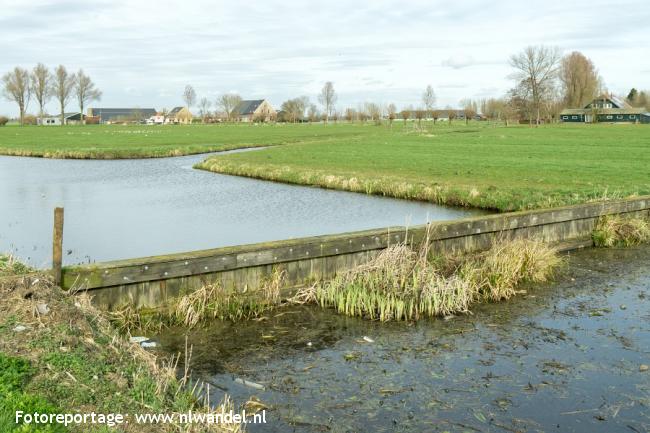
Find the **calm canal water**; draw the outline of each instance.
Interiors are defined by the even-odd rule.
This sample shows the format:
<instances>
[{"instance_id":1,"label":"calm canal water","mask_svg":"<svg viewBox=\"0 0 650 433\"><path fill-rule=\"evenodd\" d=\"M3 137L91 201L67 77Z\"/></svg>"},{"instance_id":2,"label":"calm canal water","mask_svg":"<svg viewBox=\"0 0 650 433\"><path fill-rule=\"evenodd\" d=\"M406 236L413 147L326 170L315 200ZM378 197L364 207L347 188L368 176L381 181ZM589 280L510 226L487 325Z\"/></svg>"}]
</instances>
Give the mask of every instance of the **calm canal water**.
<instances>
[{"instance_id":1,"label":"calm canal water","mask_svg":"<svg viewBox=\"0 0 650 433\"><path fill-rule=\"evenodd\" d=\"M11 252L34 266L46 267L51 259L52 213L55 206L65 206L64 263L69 264L120 259L341 232L375 228L392 225L420 224L430 220L455 219L479 213L475 211L447 208L435 205L307 187L295 186L216 174L193 169L192 165L204 159L205 154L184 157L136 160L59 160L0 156L0 252Z\"/></svg>"},{"instance_id":2,"label":"calm canal water","mask_svg":"<svg viewBox=\"0 0 650 433\"><path fill-rule=\"evenodd\" d=\"M269 407L266 425L248 425L249 432L571 432L575 433L650 432L650 371L641 366L650 364L650 246L628 249L591 249L572 254L560 276L552 284L528 288L527 293L507 302L476 306L471 315L409 323L380 323L339 316L331 311L312 307L278 309L265 315L266 320L231 323L217 322L189 333L195 374L212 383L212 401L219 401L227 391L239 406L254 395ZM167 329L157 339L168 353L183 352L185 330ZM239 378L265 386L264 391L240 384Z\"/></svg>"}]
</instances>

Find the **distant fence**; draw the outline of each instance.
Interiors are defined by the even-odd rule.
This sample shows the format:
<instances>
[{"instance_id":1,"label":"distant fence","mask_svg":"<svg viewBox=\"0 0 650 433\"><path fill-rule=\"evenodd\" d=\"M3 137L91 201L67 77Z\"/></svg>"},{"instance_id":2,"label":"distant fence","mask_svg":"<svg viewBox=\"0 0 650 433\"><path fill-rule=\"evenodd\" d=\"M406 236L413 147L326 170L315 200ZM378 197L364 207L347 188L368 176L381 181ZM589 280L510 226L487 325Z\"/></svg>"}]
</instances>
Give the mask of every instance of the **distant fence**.
<instances>
[{"instance_id":1,"label":"distant fence","mask_svg":"<svg viewBox=\"0 0 650 433\"><path fill-rule=\"evenodd\" d=\"M412 227L393 227L348 233L221 248L184 253L106 262L89 265L63 267L62 272L62 287L91 290L96 304L109 308L125 303L151 307L160 305L167 299L196 289L208 283L219 283L224 286L253 291L277 268L286 271L286 289L333 277L336 273L362 264L392 244L403 242L418 244L426 237L427 225ZM548 242L569 242L567 248L592 245L591 235L598 218L605 215L628 214L648 216L650 211L650 196L630 199L600 202L558 208L490 215L445 222L431 223L429 232L433 250L441 252L469 252L488 248L496 238L540 238Z\"/></svg>"}]
</instances>

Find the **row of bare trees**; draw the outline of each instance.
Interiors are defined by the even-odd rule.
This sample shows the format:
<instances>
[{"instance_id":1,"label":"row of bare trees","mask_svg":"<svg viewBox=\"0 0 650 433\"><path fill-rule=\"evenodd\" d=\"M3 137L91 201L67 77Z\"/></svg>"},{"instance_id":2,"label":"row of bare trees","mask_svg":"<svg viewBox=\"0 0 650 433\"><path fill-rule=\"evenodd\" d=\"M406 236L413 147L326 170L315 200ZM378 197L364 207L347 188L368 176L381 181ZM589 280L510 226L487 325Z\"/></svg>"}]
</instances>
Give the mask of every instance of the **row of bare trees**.
<instances>
[{"instance_id":1,"label":"row of bare trees","mask_svg":"<svg viewBox=\"0 0 650 433\"><path fill-rule=\"evenodd\" d=\"M45 113L45 107L50 100L54 99L58 102L62 126L64 122L64 111L66 106L74 97L80 109L82 122L84 109L89 102L100 100L102 93L87 74L81 69L76 73L69 73L65 66L60 65L51 72L44 64L39 63L30 71L20 67L16 67L2 76L2 89L4 97L18 105L20 116L20 125L24 124L26 111L32 97L36 100L39 108L39 118L42 119Z\"/></svg>"},{"instance_id":2,"label":"row of bare trees","mask_svg":"<svg viewBox=\"0 0 650 433\"><path fill-rule=\"evenodd\" d=\"M281 120L289 122L297 122L307 119L314 121L322 119L328 123L330 119L337 120L339 116L335 109L335 104L337 100L337 95L332 82L328 81L324 85L318 97L318 101L323 107L322 115L316 105L310 102L309 97L303 96L287 100L281 105L282 115ZM204 123L217 116L227 121L236 121L239 116L238 109L242 101L241 96L235 93L225 93L218 96L214 102L215 112L210 111L214 103L207 97L202 97L198 102L199 114ZM197 104L197 97L194 88L188 84L183 91L182 98L188 109Z\"/></svg>"}]
</instances>

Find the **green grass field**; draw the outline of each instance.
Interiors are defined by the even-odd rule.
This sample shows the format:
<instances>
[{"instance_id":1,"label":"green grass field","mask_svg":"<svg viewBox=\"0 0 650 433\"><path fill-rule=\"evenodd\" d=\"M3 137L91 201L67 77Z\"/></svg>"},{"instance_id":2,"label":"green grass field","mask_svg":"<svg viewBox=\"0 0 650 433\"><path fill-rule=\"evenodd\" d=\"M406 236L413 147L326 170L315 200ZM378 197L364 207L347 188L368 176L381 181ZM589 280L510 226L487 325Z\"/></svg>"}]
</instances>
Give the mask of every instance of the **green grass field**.
<instances>
[{"instance_id":1,"label":"green grass field","mask_svg":"<svg viewBox=\"0 0 650 433\"><path fill-rule=\"evenodd\" d=\"M602 199L650 194L650 128L643 125L556 125L534 128L523 126L506 127L477 123L466 126L459 122L453 126L432 124L423 132L397 126L392 129L368 125L344 126L363 132L327 142L297 143L261 151L212 157L197 167L217 172L299 184L303 184L447 204L476 207L506 211L558 206ZM335 130L341 126L331 125L318 127Z\"/></svg>"},{"instance_id":2,"label":"green grass field","mask_svg":"<svg viewBox=\"0 0 650 433\"><path fill-rule=\"evenodd\" d=\"M429 125L419 131L412 122L404 128L399 121L392 127L367 124L320 124L149 126L4 127L0 129L0 154L79 158L126 158L171 156L265 145L283 145L260 151L216 156L197 166L215 172L403 198L505 211L557 206L601 199L650 194L650 127L642 125L551 125L538 128L523 126L505 127L482 122Z\"/></svg>"},{"instance_id":3,"label":"green grass field","mask_svg":"<svg viewBox=\"0 0 650 433\"><path fill-rule=\"evenodd\" d=\"M159 126L137 125L122 126L118 125L98 125L55 127L20 127L16 126L0 127L0 154L7 155L57 158L108 159L157 157L176 156L226 150L238 148L293 143L308 143L333 140L343 140L361 132L355 128L343 127L326 129L318 126L308 127L279 124L275 125L197 125L185 126L181 125Z\"/></svg>"}]
</instances>

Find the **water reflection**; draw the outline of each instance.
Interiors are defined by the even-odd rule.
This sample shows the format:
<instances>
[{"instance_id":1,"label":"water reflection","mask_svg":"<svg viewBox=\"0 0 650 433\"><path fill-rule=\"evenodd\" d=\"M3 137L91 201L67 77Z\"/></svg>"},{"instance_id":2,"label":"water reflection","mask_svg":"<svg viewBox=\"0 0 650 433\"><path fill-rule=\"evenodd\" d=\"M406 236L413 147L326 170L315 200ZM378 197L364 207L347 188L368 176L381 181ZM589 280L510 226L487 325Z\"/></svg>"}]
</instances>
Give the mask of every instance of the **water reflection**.
<instances>
[{"instance_id":1,"label":"water reflection","mask_svg":"<svg viewBox=\"0 0 650 433\"><path fill-rule=\"evenodd\" d=\"M0 156L0 251L12 252L36 266L45 266L51 257L52 213L54 206L65 206L64 262L68 264L128 258L266 241L374 228L392 225L417 224L432 220L454 219L478 213L474 211L447 208L434 205L314 188L295 186L211 173L193 169L193 165L206 156L194 155L185 157L157 159L104 161L98 160L59 160Z\"/></svg>"}]
</instances>

